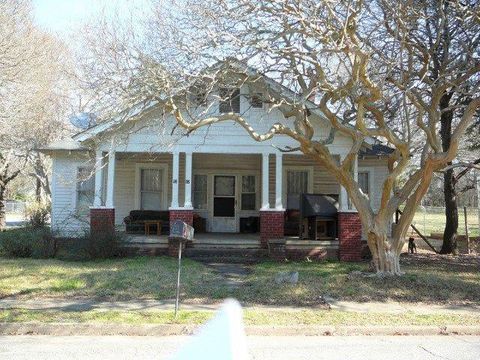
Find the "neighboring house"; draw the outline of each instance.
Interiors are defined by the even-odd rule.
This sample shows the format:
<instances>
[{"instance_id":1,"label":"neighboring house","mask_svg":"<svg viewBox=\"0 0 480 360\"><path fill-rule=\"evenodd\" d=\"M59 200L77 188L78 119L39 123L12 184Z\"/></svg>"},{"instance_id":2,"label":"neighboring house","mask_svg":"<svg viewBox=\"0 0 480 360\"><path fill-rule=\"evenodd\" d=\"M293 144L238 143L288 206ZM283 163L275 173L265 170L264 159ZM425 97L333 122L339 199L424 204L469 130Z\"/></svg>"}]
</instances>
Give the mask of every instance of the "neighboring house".
<instances>
[{"instance_id":1,"label":"neighboring house","mask_svg":"<svg viewBox=\"0 0 480 360\"><path fill-rule=\"evenodd\" d=\"M359 259L361 244L361 226L357 215L350 205L345 191L324 168L299 152L283 153L277 149L296 146L293 140L285 136L277 136L266 142L255 142L242 127L232 121L219 123L182 137L173 117L162 114L157 107L152 106L133 117L99 124L76 135L71 139L53 144L44 150L53 160L52 199L52 229L61 236L74 237L89 229L89 222L94 227L114 225L121 230L125 230L124 220L132 210L149 210L168 211L169 220L180 219L192 224L195 219L201 218L207 234L197 236L205 242L209 234L220 233L225 235L215 237L215 243L220 247L223 240L233 239L266 249L271 239L286 239L286 243L281 241L271 241L270 251L280 251L280 257L285 256L336 257L346 260ZM211 112L218 113L232 111L241 113L258 132L266 131L276 122L289 123L278 109L273 109L263 102L260 93L252 102L248 86L242 86L228 105L220 102ZM374 208L379 205L381 184L388 173L386 156L391 149L373 142L366 145L358 159L357 174L360 185L369 196ZM314 226L300 218L299 211L302 194L327 194L338 201L337 231L327 231L328 224L319 223L320 237L311 240L311 233L301 227ZM338 133L329 148L340 159L347 155L352 141ZM320 139L329 134L329 124L316 109L311 116L318 117L316 134ZM166 236L158 238L158 242L166 249L168 245ZM236 235L249 232L248 236Z\"/></svg>"}]
</instances>

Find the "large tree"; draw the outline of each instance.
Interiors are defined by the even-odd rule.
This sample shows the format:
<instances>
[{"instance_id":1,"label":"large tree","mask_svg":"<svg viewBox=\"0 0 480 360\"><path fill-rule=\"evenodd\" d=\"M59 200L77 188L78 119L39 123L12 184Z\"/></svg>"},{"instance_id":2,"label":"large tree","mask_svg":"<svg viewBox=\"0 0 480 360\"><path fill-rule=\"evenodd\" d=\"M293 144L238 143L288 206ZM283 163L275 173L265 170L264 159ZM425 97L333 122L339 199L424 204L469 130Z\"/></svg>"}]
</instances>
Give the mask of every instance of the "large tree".
<instances>
[{"instance_id":1,"label":"large tree","mask_svg":"<svg viewBox=\"0 0 480 360\"><path fill-rule=\"evenodd\" d=\"M49 194L47 161L35 150L45 145L64 131L64 121L68 100L68 84L64 76L66 53L58 40L41 30L34 24L30 1L9 0L0 2L0 230L5 224L5 195L8 185L22 173L28 177L31 168L37 183L37 194L44 193Z\"/></svg>"},{"instance_id":2,"label":"large tree","mask_svg":"<svg viewBox=\"0 0 480 360\"><path fill-rule=\"evenodd\" d=\"M431 21L442 23L451 15L441 11L445 1L421 0L322 0L259 1L239 0L201 2L185 0L174 2L175 6L163 6L163 2L157 2L151 17L142 24L122 24L104 21L87 38L91 50L84 63L103 109L118 112L137 103L149 104L156 100L188 132L224 121L237 121L256 141L264 141L280 135L292 138L298 145L295 149L314 159L328 171L346 190L361 219L377 273L400 274L399 256L416 209L429 186L434 172L445 168L456 156L462 136L480 104L477 87L464 86L478 81L480 66L476 42L463 35L480 33L479 4L449 0L449 11L456 15L459 30L451 40L458 52L444 52L443 66L433 73L434 57L442 43L441 36L429 44L427 35ZM217 89L226 85L261 86L260 73L282 84L273 91L261 90L271 108L279 109L289 122L276 124L266 131L260 132L261 124L248 122L244 114L228 113L219 115L212 111L214 101L219 99ZM357 183L353 172L355 161L361 148L370 138L377 138L395 149L389 158L389 174L381 186L381 206L375 211ZM468 100L454 106L460 117L453 127L449 146L442 148L439 131L443 110L441 106L442 96L452 90L470 94ZM339 162L328 146L339 135L351 140L350 152ZM328 122L328 127L316 134L313 113L320 111ZM403 215L391 230L390 225L395 212L403 206ZM421 139L421 154L416 154L414 139ZM438 6L435 17L423 10ZM199 98L204 105L201 110L197 107ZM214 66L219 60L222 66Z\"/></svg>"}]
</instances>

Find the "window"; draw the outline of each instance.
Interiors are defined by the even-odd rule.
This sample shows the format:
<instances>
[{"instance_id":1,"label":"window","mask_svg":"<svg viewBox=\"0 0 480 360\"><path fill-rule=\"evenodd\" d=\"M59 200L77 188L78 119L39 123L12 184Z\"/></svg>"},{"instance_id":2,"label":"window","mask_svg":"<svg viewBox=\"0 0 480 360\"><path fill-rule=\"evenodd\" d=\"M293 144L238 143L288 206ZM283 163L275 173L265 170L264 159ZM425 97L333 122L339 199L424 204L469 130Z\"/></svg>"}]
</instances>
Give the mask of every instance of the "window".
<instances>
[{"instance_id":1,"label":"window","mask_svg":"<svg viewBox=\"0 0 480 360\"><path fill-rule=\"evenodd\" d=\"M252 94L250 101L251 107L254 108L263 108L263 97L261 93L255 93L257 94Z\"/></svg>"},{"instance_id":2,"label":"window","mask_svg":"<svg viewBox=\"0 0 480 360\"><path fill-rule=\"evenodd\" d=\"M206 91L205 91L200 88L196 87L197 88L193 88L191 93L190 96L191 101L194 106L205 106L207 102L207 95Z\"/></svg>"},{"instance_id":3,"label":"window","mask_svg":"<svg viewBox=\"0 0 480 360\"><path fill-rule=\"evenodd\" d=\"M224 88L220 88L220 94L219 113L227 113L231 112L236 113L240 113L240 89Z\"/></svg>"},{"instance_id":4,"label":"window","mask_svg":"<svg viewBox=\"0 0 480 360\"><path fill-rule=\"evenodd\" d=\"M300 209L300 195L308 192L308 184L309 172L306 170L287 170L286 175L287 185L287 209Z\"/></svg>"},{"instance_id":5,"label":"window","mask_svg":"<svg viewBox=\"0 0 480 360\"><path fill-rule=\"evenodd\" d=\"M76 204L77 212L82 215L88 214L90 206L92 206L94 201L95 191L95 178L93 175L93 168L79 167L77 174L77 198Z\"/></svg>"},{"instance_id":6,"label":"window","mask_svg":"<svg viewBox=\"0 0 480 360\"><path fill-rule=\"evenodd\" d=\"M363 171L362 172L358 172L358 183L362 192L368 196L369 194L370 179L369 178L369 172Z\"/></svg>"},{"instance_id":7,"label":"window","mask_svg":"<svg viewBox=\"0 0 480 360\"><path fill-rule=\"evenodd\" d=\"M207 209L207 175L194 175L193 190L193 207L196 209Z\"/></svg>"},{"instance_id":8,"label":"window","mask_svg":"<svg viewBox=\"0 0 480 360\"><path fill-rule=\"evenodd\" d=\"M144 169L146 168L140 170L140 209L145 210L160 210L162 205L163 195L163 169Z\"/></svg>"},{"instance_id":9,"label":"window","mask_svg":"<svg viewBox=\"0 0 480 360\"><path fill-rule=\"evenodd\" d=\"M241 210L256 210L256 195L255 176L249 175L247 176L242 176L242 182L241 205Z\"/></svg>"}]
</instances>

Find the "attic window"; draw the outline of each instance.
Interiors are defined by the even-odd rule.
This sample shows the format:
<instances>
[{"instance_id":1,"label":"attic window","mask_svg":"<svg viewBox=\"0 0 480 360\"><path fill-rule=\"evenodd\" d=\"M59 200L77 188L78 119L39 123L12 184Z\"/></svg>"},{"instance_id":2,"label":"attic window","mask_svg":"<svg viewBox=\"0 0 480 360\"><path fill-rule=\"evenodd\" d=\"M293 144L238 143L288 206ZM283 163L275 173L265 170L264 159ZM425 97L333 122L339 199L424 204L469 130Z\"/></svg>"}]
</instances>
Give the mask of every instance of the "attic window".
<instances>
[{"instance_id":1,"label":"attic window","mask_svg":"<svg viewBox=\"0 0 480 360\"><path fill-rule=\"evenodd\" d=\"M252 94L250 101L251 107L254 108L263 108L263 95L260 93L254 93L256 94Z\"/></svg>"},{"instance_id":2,"label":"attic window","mask_svg":"<svg viewBox=\"0 0 480 360\"><path fill-rule=\"evenodd\" d=\"M219 110L220 113L227 113L231 112L236 113L240 113L240 90L237 88L234 89L230 88L221 88L219 93L220 97Z\"/></svg>"},{"instance_id":3,"label":"attic window","mask_svg":"<svg viewBox=\"0 0 480 360\"><path fill-rule=\"evenodd\" d=\"M196 89L193 89L190 95L190 98L193 105L198 106L205 106L207 102L207 95L206 91L203 90L198 88L194 88Z\"/></svg>"}]
</instances>

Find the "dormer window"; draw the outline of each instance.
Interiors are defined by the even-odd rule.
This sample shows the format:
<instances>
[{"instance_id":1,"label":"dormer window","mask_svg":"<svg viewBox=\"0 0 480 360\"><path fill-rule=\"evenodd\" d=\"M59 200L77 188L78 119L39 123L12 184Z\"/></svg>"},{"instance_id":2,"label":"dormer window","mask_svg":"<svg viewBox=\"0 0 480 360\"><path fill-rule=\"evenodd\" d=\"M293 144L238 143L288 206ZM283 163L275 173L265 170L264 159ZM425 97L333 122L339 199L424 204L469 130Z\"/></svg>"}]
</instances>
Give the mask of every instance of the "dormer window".
<instances>
[{"instance_id":1,"label":"dormer window","mask_svg":"<svg viewBox=\"0 0 480 360\"><path fill-rule=\"evenodd\" d=\"M240 113L240 89L236 88L221 88L219 92L220 97L219 108L219 113L229 113L231 112L236 113Z\"/></svg>"},{"instance_id":2,"label":"dormer window","mask_svg":"<svg viewBox=\"0 0 480 360\"><path fill-rule=\"evenodd\" d=\"M191 102L194 106L206 106L207 102L207 92L202 89L198 87L195 87L190 94L190 98Z\"/></svg>"},{"instance_id":3,"label":"dormer window","mask_svg":"<svg viewBox=\"0 0 480 360\"><path fill-rule=\"evenodd\" d=\"M252 108L256 108L260 109L263 108L263 97L262 93L254 93L253 95L252 93L250 100L250 104Z\"/></svg>"}]
</instances>

